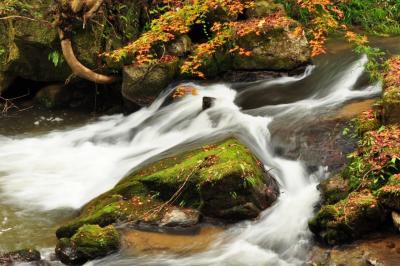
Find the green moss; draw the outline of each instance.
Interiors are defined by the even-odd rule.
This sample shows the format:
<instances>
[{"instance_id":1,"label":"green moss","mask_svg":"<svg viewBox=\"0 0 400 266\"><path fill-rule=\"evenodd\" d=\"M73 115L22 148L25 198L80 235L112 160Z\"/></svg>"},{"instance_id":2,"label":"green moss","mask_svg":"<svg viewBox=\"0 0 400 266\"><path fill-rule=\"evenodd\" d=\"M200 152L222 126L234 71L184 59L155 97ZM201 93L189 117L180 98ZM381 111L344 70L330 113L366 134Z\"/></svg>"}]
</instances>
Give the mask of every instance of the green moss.
<instances>
[{"instance_id":1,"label":"green moss","mask_svg":"<svg viewBox=\"0 0 400 266\"><path fill-rule=\"evenodd\" d=\"M82 253L86 257L90 258L94 258L104 256L118 249L120 244L120 239L119 234L116 229L112 226L108 226L103 228L97 225L85 225L81 227L77 232L71 239L77 247L78 252Z\"/></svg>"}]
</instances>

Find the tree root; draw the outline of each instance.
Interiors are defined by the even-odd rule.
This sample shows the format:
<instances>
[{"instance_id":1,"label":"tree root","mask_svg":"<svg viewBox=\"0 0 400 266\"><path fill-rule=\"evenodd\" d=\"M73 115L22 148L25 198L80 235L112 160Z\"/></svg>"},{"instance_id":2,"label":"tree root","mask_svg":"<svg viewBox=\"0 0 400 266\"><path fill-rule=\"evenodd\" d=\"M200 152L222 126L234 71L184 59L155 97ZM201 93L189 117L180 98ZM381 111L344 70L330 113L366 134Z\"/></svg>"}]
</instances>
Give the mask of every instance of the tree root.
<instances>
[{"instance_id":1,"label":"tree root","mask_svg":"<svg viewBox=\"0 0 400 266\"><path fill-rule=\"evenodd\" d=\"M71 40L67 38L64 38L64 32L60 29L58 29L61 42L61 46L64 58L74 74L79 77L99 84L110 84L115 82L119 79L114 76L110 76L99 74L88 68L79 62L74 53L72 46Z\"/></svg>"}]
</instances>

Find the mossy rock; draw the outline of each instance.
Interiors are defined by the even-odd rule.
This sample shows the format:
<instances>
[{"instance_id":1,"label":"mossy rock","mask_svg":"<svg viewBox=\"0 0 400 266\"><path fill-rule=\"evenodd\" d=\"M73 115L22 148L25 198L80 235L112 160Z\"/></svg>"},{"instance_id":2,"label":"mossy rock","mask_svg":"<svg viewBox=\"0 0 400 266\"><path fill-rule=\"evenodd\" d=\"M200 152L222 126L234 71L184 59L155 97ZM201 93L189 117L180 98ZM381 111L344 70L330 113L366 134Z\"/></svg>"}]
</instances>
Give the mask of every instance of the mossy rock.
<instances>
[{"instance_id":1,"label":"mossy rock","mask_svg":"<svg viewBox=\"0 0 400 266\"><path fill-rule=\"evenodd\" d=\"M125 98L141 106L145 106L153 102L156 97L171 83L178 74L179 66L179 62L178 58L174 58L172 61L168 62L157 63L153 65L131 65L123 67L123 74L122 93Z\"/></svg>"},{"instance_id":2,"label":"mossy rock","mask_svg":"<svg viewBox=\"0 0 400 266\"><path fill-rule=\"evenodd\" d=\"M279 188L274 178L266 173L263 166L249 150L235 139L231 138L216 144L210 145L152 163L130 174L120 181L113 189L94 199L84 206L79 217L57 230L57 238L70 237L84 224L96 224L103 226L118 222L137 222L158 223L164 215L164 209L159 207L169 201L179 189L181 193L171 203L187 208L196 209L204 215L230 221L234 221L257 217L260 212L271 205L276 199L279 193Z\"/></svg>"},{"instance_id":3,"label":"mossy rock","mask_svg":"<svg viewBox=\"0 0 400 266\"><path fill-rule=\"evenodd\" d=\"M385 213L378 203L378 200L367 190L360 192L352 192L346 199L342 200L335 204L323 206L313 219L309 220L309 228L317 237L326 243L332 245L350 241L361 237L366 233L374 231L385 220Z\"/></svg>"},{"instance_id":4,"label":"mossy rock","mask_svg":"<svg viewBox=\"0 0 400 266\"><path fill-rule=\"evenodd\" d=\"M349 181L349 180L343 177L343 176L339 174L325 180L321 182L318 188L320 190L324 205L325 204L333 204L347 197L350 192Z\"/></svg>"},{"instance_id":5,"label":"mossy rock","mask_svg":"<svg viewBox=\"0 0 400 266\"><path fill-rule=\"evenodd\" d=\"M275 29L259 35L253 33L240 38L237 42L240 47L251 52L251 56L234 55L233 60L233 69L238 70L292 70L307 63L311 60L309 45L305 35L293 36L290 31L301 25L294 21L290 21L292 22L287 28Z\"/></svg>"},{"instance_id":6,"label":"mossy rock","mask_svg":"<svg viewBox=\"0 0 400 266\"><path fill-rule=\"evenodd\" d=\"M102 228L97 225L84 225L70 238L64 238L60 239L55 249L57 257L64 263L69 264L82 264L89 260L91 260L102 257L117 251L120 245L120 236L117 230L112 225Z\"/></svg>"}]
</instances>

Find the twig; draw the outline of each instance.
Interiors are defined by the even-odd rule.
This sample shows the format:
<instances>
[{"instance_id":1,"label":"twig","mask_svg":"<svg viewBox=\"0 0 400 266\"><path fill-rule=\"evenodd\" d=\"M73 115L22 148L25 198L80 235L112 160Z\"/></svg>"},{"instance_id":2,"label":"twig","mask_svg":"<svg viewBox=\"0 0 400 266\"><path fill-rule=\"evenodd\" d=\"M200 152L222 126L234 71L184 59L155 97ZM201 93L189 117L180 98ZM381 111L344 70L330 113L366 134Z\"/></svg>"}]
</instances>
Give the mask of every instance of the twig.
<instances>
[{"instance_id":1,"label":"twig","mask_svg":"<svg viewBox=\"0 0 400 266\"><path fill-rule=\"evenodd\" d=\"M0 20L18 19L20 19L32 21L44 23L50 25L52 25L52 23L48 21L44 20L41 20L28 17L17 15L9 15L11 16L1 17L0 16Z\"/></svg>"},{"instance_id":2,"label":"twig","mask_svg":"<svg viewBox=\"0 0 400 266\"><path fill-rule=\"evenodd\" d=\"M85 29L87 21L89 21L98 10L103 3L103 0L97 0L95 4L90 8L90 10L85 13L83 17L84 22L83 23L83 29Z\"/></svg>"},{"instance_id":3,"label":"twig","mask_svg":"<svg viewBox=\"0 0 400 266\"><path fill-rule=\"evenodd\" d=\"M143 218L147 216L152 216L157 214L163 210L166 206L172 203L180 196L190 177L202 166L205 161L201 161L201 162L197 164L187 176L185 179L185 180L181 186L179 188L171 197L169 200L158 207L155 208L143 214L141 218Z\"/></svg>"}]
</instances>

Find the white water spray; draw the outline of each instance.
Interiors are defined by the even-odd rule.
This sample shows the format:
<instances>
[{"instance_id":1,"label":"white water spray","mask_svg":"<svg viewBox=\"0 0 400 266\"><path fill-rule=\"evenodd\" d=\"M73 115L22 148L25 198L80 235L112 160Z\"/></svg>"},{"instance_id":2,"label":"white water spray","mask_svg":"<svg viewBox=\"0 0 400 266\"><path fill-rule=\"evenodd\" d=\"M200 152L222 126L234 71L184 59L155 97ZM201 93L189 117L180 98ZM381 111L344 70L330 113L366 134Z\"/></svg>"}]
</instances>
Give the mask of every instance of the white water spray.
<instances>
[{"instance_id":1,"label":"white water spray","mask_svg":"<svg viewBox=\"0 0 400 266\"><path fill-rule=\"evenodd\" d=\"M236 92L225 85L219 84L206 87L190 84L198 88L199 95L186 97L165 107L161 107L168 94L161 95L149 108L145 108L127 117L119 115L104 117L97 122L76 129L63 132L55 132L38 137L20 138L0 138L0 187L6 200L24 207L48 210L64 207L78 208L91 199L114 186L128 171L149 159L180 144L194 142L204 138L211 139L218 136L235 135L252 149L268 169L273 168L272 172L277 178L281 186L281 196L274 206L262 213L261 217L256 221L242 223L234 227L222 236L209 251L191 256L178 258L165 255L149 257L126 258L118 254L100 261L90 263L102 265L289 265L303 264L309 238L307 219L312 215L313 206L319 197L316 187L318 176L308 176L302 163L277 157L273 154L270 144L269 123L275 118L268 115L271 109L282 108L282 112L301 113L304 109L311 110L325 106L330 107L347 100L372 95L378 89L358 91L352 90L357 80L362 75L365 57L349 68L351 74L344 76L332 87L326 89L326 96L319 98L315 97L286 105L270 106L257 110L258 116L242 113L234 103ZM202 96L211 96L217 99L213 107L205 111L201 110ZM297 82L300 78L286 80L284 82ZM312 73L308 71L301 79L305 78Z\"/></svg>"}]
</instances>

